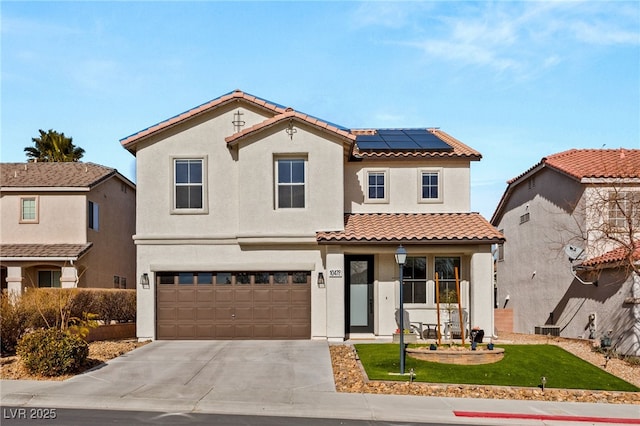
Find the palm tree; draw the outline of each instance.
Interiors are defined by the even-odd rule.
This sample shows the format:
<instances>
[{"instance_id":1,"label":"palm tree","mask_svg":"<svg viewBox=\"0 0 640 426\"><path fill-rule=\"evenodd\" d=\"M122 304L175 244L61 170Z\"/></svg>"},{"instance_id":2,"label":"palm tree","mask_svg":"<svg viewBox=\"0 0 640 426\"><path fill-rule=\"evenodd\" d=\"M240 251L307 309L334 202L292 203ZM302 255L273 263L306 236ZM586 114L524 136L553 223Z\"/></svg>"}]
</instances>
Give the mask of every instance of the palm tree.
<instances>
[{"instance_id":1,"label":"palm tree","mask_svg":"<svg viewBox=\"0 0 640 426\"><path fill-rule=\"evenodd\" d=\"M84 154L84 149L75 146L72 141L72 138L64 136L64 133L59 133L51 129L47 132L39 129L40 136L32 139L36 147L25 147L24 150L31 161L52 162L76 162L80 160Z\"/></svg>"}]
</instances>

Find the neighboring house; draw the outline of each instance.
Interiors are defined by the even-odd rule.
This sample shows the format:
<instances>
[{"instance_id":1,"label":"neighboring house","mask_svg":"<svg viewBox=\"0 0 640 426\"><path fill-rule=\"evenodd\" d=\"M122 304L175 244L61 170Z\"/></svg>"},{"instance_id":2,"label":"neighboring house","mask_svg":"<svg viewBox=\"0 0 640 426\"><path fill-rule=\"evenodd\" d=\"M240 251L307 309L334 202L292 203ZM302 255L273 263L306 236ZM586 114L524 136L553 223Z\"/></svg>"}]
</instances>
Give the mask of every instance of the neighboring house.
<instances>
[{"instance_id":1,"label":"neighboring house","mask_svg":"<svg viewBox=\"0 0 640 426\"><path fill-rule=\"evenodd\" d=\"M513 309L515 332L560 335L566 337L599 339L610 336L616 348L622 352L640 355L640 282L631 265L639 266L637 250L634 258L630 256L634 242L640 238L640 149L574 149L544 157L539 163L509 182L491 221L509 241L498 249L497 274L498 306Z\"/></svg>"},{"instance_id":2,"label":"neighboring house","mask_svg":"<svg viewBox=\"0 0 640 426\"><path fill-rule=\"evenodd\" d=\"M490 245L504 241L501 234L477 213L470 213L470 162L480 160L482 155L438 129L350 130L237 90L120 140L123 146L136 156L138 197L136 242L138 275L138 339L326 339L339 342L349 336L391 336L397 327L393 314L398 306L399 282L394 253L401 243L408 252L404 281L405 305L412 321L436 322L434 274L439 270L441 288L455 289L454 266L459 268L462 304L474 325L493 330L493 264Z\"/></svg>"},{"instance_id":3,"label":"neighboring house","mask_svg":"<svg viewBox=\"0 0 640 426\"><path fill-rule=\"evenodd\" d=\"M0 163L0 210L1 214L0 257L2 276L2 288L18 294L28 287L86 287L135 288L135 248L132 237L135 232L135 185L114 169L91 163L69 162Z\"/></svg>"}]
</instances>

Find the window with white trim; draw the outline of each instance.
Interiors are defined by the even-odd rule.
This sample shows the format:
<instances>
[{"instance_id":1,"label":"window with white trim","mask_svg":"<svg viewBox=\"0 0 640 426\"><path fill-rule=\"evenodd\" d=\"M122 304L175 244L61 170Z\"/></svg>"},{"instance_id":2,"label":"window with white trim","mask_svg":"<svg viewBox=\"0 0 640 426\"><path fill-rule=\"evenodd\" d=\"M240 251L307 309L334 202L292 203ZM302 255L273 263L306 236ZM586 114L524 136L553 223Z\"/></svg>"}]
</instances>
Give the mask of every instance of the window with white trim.
<instances>
[{"instance_id":1,"label":"window with white trim","mask_svg":"<svg viewBox=\"0 0 640 426\"><path fill-rule=\"evenodd\" d=\"M609 226L615 230L624 230L637 229L640 225L640 192L612 192L609 193L609 204L608 208L609 222Z\"/></svg>"},{"instance_id":2,"label":"window with white trim","mask_svg":"<svg viewBox=\"0 0 640 426\"><path fill-rule=\"evenodd\" d=\"M426 292L426 269L427 261L426 257L407 257L403 270L403 303L421 303L423 304L427 302Z\"/></svg>"},{"instance_id":3,"label":"window with white trim","mask_svg":"<svg viewBox=\"0 0 640 426\"><path fill-rule=\"evenodd\" d=\"M38 197L25 197L20 199L20 206L21 210L20 221L22 223L38 223Z\"/></svg>"},{"instance_id":4,"label":"window with white trim","mask_svg":"<svg viewBox=\"0 0 640 426\"><path fill-rule=\"evenodd\" d=\"M369 203L388 203L389 198L388 195L388 169L373 169L365 171L365 179L366 183L365 194L365 201Z\"/></svg>"},{"instance_id":5,"label":"window with white trim","mask_svg":"<svg viewBox=\"0 0 640 426\"><path fill-rule=\"evenodd\" d=\"M191 212L200 213L204 211L206 203L205 188L205 173L206 165L203 158L176 158L173 160L174 166L174 193L173 206L174 212L190 213Z\"/></svg>"},{"instance_id":6,"label":"window with white trim","mask_svg":"<svg viewBox=\"0 0 640 426\"><path fill-rule=\"evenodd\" d=\"M418 185L419 191L419 201L427 203L432 202L442 202L442 173L441 169L421 169L419 172L419 181Z\"/></svg>"},{"instance_id":7,"label":"window with white trim","mask_svg":"<svg viewBox=\"0 0 640 426\"><path fill-rule=\"evenodd\" d=\"M306 160L302 158L278 158L276 161L276 205L278 209L301 208L305 208L305 202Z\"/></svg>"}]
</instances>

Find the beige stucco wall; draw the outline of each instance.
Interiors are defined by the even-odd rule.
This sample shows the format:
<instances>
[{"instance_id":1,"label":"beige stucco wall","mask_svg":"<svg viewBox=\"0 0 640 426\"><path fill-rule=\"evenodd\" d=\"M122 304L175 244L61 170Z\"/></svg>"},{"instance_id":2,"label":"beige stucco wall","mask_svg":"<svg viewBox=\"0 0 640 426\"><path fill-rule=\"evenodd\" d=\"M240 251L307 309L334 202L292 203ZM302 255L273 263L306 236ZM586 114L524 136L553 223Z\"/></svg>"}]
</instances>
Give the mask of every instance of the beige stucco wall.
<instances>
[{"instance_id":1,"label":"beige stucco wall","mask_svg":"<svg viewBox=\"0 0 640 426\"><path fill-rule=\"evenodd\" d=\"M345 165L344 203L348 213L395 213L399 212L410 213L438 213L442 212L453 213L470 211L470 166L468 161L446 160L398 161L374 161L350 162ZM368 187L366 179L366 170L387 170L389 185L388 202L367 202L365 195ZM441 170L441 184L442 202L424 202L419 200L420 192L420 173L421 169L430 170Z\"/></svg>"},{"instance_id":2,"label":"beige stucco wall","mask_svg":"<svg viewBox=\"0 0 640 426\"><path fill-rule=\"evenodd\" d=\"M86 266L83 276L83 281L87 287L114 287L114 276L126 279L126 288L135 288L136 274L135 261L136 257L133 236L135 232L135 204L136 192L134 188L118 179L110 179L93 188L87 195L87 200L99 204L99 230L87 229L87 240L93 243L91 250L82 258L80 264Z\"/></svg>"},{"instance_id":3,"label":"beige stucco wall","mask_svg":"<svg viewBox=\"0 0 640 426\"><path fill-rule=\"evenodd\" d=\"M222 238L235 235L238 231L238 210L239 194L238 177L241 165L235 158L235 153L227 147L224 137L233 134L233 114L240 109L246 122L245 128L265 119L265 117L242 106L224 108L190 121L188 126L178 126L163 134L163 140L152 139L142 145L137 152L137 189L138 193L136 234L138 239L167 237L174 238L180 237L201 239ZM206 165L207 205L208 214L172 214L173 172L173 158L184 158L204 158ZM243 172L251 167L250 163L243 166Z\"/></svg>"},{"instance_id":4,"label":"beige stucco wall","mask_svg":"<svg viewBox=\"0 0 640 426\"><path fill-rule=\"evenodd\" d=\"M42 192L30 193L8 191L1 194L0 201L0 221L1 239L3 244L41 244L60 243L81 244L86 242L86 223L87 219L86 192L74 192L62 193ZM21 208L20 203L20 198L37 196L38 212L38 223L20 223Z\"/></svg>"}]
</instances>

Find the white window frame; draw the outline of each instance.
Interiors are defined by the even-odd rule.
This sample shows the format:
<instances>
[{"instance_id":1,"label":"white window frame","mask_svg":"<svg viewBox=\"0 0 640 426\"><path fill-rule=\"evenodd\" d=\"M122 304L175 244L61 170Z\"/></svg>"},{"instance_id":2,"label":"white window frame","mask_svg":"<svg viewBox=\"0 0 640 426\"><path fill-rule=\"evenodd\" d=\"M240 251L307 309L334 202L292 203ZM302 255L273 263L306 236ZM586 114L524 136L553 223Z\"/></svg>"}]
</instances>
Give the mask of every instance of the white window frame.
<instances>
[{"instance_id":1,"label":"white window frame","mask_svg":"<svg viewBox=\"0 0 640 426\"><path fill-rule=\"evenodd\" d=\"M208 214L208 156L204 155L185 155L181 156L172 156L171 159L171 210L171 214ZM182 160L186 160L201 161L202 181L200 185L202 189L202 208L177 208L176 205L177 200L176 191L177 186L176 181L176 162Z\"/></svg>"},{"instance_id":2,"label":"white window frame","mask_svg":"<svg viewBox=\"0 0 640 426\"><path fill-rule=\"evenodd\" d=\"M29 196L27 197L20 197L20 218L19 223L39 223L39 196ZM25 211L24 207L25 207L24 203L29 200L34 200L34 218L25 218Z\"/></svg>"},{"instance_id":3,"label":"white window frame","mask_svg":"<svg viewBox=\"0 0 640 426\"><path fill-rule=\"evenodd\" d=\"M273 166L274 174L273 185L274 183L274 206L275 210L284 211L288 211L303 210L307 208L309 202L308 191L308 154L281 154L274 156ZM281 184L279 181L279 161L302 161L304 166L303 181L302 183L291 183L285 182L281 185L292 186L303 186L304 190L304 206L300 207L280 207L279 192L279 188Z\"/></svg>"},{"instance_id":4,"label":"white window frame","mask_svg":"<svg viewBox=\"0 0 640 426\"><path fill-rule=\"evenodd\" d=\"M443 168L419 168L418 171L417 182L418 180L418 202L428 204L443 203L444 198L443 195L444 181L444 177ZM423 198L423 175L428 173L429 174L436 174L438 179L438 198Z\"/></svg>"},{"instance_id":5,"label":"white window frame","mask_svg":"<svg viewBox=\"0 0 640 426\"><path fill-rule=\"evenodd\" d=\"M370 169L365 169L364 174L363 191L365 196L364 199L365 203L372 204L388 204L389 202L390 183L389 180L389 168L372 168ZM369 177L373 174L377 175L382 174L384 179L383 186L384 184L384 197L380 198L371 198L369 192Z\"/></svg>"},{"instance_id":6,"label":"white window frame","mask_svg":"<svg viewBox=\"0 0 640 426\"><path fill-rule=\"evenodd\" d=\"M95 231L99 231L100 225L99 204L93 201L88 200L87 205L87 225L88 229L91 229Z\"/></svg>"},{"instance_id":7,"label":"white window frame","mask_svg":"<svg viewBox=\"0 0 640 426\"><path fill-rule=\"evenodd\" d=\"M611 230L626 231L630 226L634 229L640 226L640 191L610 191L608 198L608 225ZM628 223L631 218L631 224Z\"/></svg>"}]
</instances>

